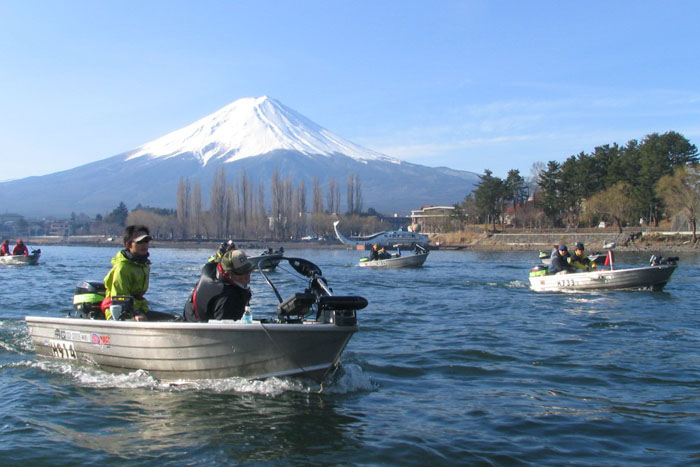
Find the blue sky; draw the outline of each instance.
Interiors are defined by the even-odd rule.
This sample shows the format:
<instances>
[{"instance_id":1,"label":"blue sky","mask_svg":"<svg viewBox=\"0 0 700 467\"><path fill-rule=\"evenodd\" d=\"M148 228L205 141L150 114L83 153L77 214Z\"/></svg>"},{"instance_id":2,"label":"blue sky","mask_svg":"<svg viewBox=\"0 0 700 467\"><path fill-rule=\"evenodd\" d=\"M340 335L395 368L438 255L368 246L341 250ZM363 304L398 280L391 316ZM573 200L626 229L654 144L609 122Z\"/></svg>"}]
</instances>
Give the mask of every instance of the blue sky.
<instances>
[{"instance_id":1,"label":"blue sky","mask_svg":"<svg viewBox=\"0 0 700 467\"><path fill-rule=\"evenodd\" d=\"M591 1L587 2L459 1L130 1L108 2L3 0L0 5L0 180L52 173L116 155L182 127L242 97L269 95L346 139L396 158L429 166L442 166L481 173L487 168L502 177L512 168L529 177L533 163L560 160L603 144L640 139L651 132L679 131L695 144L700 144L700 3L693 1Z\"/></svg>"}]
</instances>

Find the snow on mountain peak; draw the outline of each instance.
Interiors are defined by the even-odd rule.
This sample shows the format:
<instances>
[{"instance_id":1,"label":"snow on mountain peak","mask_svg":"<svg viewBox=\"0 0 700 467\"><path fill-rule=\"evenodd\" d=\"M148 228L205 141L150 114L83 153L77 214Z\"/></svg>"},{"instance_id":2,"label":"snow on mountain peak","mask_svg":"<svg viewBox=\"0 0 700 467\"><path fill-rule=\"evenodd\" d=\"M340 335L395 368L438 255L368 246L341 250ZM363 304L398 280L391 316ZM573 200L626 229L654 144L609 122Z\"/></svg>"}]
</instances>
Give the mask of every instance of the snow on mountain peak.
<instances>
[{"instance_id":1,"label":"snow on mountain peak","mask_svg":"<svg viewBox=\"0 0 700 467\"><path fill-rule=\"evenodd\" d=\"M139 147L127 159L145 156L156 158L169 158L185 153L191 153L198 157L204 166L212 159L221 159L226 163L267 153L276 150L290 150L308 154L330 155L338 153L360 160L382 160L396 162L399 161L362 147L335 135L302 115L267 96L255 98L242 98L203 118L189 125Z\"/></svg>"}]
</instances>

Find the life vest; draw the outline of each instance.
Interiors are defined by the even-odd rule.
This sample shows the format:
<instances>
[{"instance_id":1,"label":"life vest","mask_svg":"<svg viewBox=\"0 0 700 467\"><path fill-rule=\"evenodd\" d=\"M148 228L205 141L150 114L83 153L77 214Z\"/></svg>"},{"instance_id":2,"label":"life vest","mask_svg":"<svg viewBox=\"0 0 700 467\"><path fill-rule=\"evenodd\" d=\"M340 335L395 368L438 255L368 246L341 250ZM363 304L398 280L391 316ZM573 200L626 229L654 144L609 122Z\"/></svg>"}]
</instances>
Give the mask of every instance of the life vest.
<instances>
[{"instance_id":1,"label":"life vest","mask_svg":"<svg viewBox=\"0 0 700 467\"><path fill-rule=\"evenodd\" d=\"M208 262L202 269L201 277L192 293L192 303L196 318L202 322L208 321L207 307L210 302L223 294L225 286L223 282L216 280L216 270L220 263L214 262Z\"/></svg>"}]
</instances>

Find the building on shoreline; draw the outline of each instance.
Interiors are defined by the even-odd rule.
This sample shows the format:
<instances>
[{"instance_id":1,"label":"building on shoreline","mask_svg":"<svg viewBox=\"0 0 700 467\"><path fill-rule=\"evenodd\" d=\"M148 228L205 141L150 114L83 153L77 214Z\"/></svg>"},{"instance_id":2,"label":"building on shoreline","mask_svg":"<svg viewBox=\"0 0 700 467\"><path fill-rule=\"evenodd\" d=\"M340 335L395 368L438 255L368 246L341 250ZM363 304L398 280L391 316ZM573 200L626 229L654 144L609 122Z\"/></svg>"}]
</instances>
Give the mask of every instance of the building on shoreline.
<instances>
[{"instance_id":1,"label":"building on shoreline","mask_svg":"<svg viewBox=\"0 0 700 467\"><path fill-rule=\"evenodd\" d=\"M454 206L425 206L420 209L411 211L411 221L414 231L420 232L426 234L430 234L450 232L457 228L455 219L453 217L455 210Z\"/></svg>"}]
</instances>

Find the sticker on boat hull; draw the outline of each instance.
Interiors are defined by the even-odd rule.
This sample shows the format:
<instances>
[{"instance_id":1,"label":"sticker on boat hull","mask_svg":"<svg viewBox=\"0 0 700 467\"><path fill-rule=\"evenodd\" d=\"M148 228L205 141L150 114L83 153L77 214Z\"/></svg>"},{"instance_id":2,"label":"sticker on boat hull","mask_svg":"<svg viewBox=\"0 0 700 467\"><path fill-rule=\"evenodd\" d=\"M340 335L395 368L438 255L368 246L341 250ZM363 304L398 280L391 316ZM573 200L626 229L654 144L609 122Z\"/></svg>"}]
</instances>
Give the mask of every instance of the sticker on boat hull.
<instances>
[{"instance_id":1,"label":"sticker on boat hull","mask_svg":"<svg viewBox=\"0 0 700 467\"><path fill-rule=\"evenodd\" d=\"M54 334L55 339L63 341L68 341L89 343L100 346L110 346L110 335L102 335L95 333L89 333L77 331L55 329Z\"/></svg>"}]
</instances>

